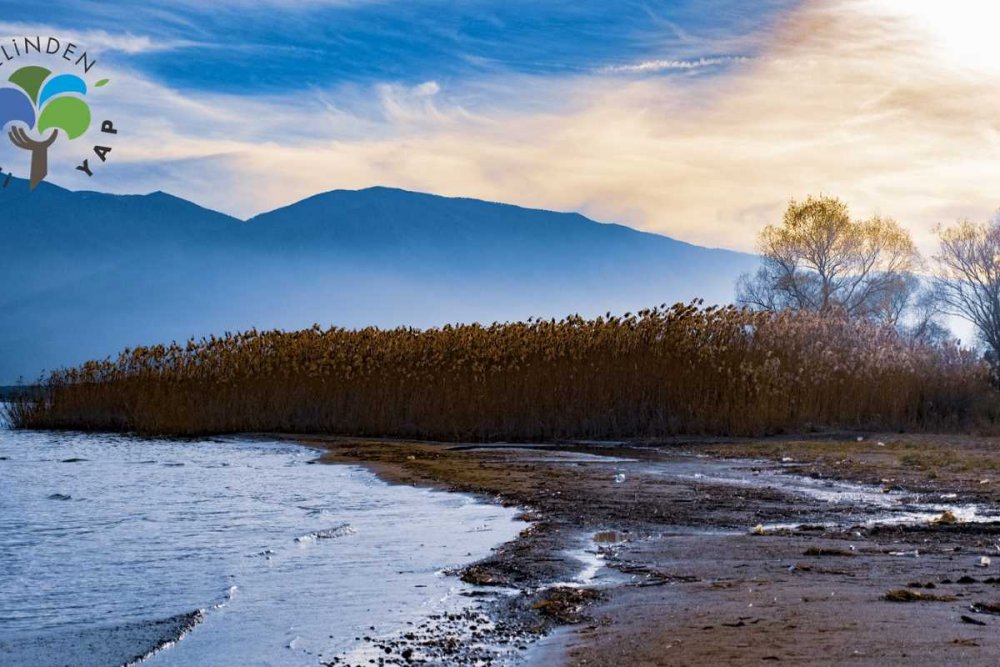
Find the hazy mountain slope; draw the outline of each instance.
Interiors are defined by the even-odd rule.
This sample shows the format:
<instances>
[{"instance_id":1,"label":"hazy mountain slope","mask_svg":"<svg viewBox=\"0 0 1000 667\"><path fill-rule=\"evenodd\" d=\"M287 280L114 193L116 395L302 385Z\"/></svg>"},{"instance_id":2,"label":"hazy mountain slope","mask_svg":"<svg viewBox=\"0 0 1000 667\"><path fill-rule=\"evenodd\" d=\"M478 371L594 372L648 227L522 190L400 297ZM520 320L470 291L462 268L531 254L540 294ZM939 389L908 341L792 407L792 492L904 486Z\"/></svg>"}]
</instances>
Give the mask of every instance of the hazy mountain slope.
<instances>
[{"instance_id":1,"label":"hazy mountain slope","mask_svg":"<svg viewBox=\"0 0 1000 667\"><path fill-rule=\"evenodd\" d=\"M168 195L124 196L68 191L45 183L31 194L20 180L0 193L0 384L37 375L39 371L115 353L124 347L246 328L293 328L319 324L349 326L437 325L452 321L485 321L622 311L701 296L712 302L730 301L734 277L755 264L753 256L703 248L623 227L596 223L576 214L553 213L467 199L452 199L383 188L325 193L244 222Z\"/></svg>"}]
</instances>

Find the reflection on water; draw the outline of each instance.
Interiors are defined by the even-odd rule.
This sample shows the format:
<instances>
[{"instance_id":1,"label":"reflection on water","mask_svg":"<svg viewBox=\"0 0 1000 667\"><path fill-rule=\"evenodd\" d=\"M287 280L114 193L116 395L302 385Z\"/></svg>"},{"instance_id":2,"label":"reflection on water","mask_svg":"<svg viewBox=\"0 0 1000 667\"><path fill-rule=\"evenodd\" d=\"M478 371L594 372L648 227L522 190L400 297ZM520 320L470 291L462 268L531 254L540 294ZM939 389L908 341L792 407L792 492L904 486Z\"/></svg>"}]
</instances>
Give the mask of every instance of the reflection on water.
<instances>
[{"instance_id":1,"label":"reflection on water","mask_svg":"<svg viewBox=\"0 0 1000 667\"><path fill-rule=\"evenodd\" d=\"M456 594L467 586L440 571L486 556L495 545L513 538L522 526L513 521L514 510L479 503L470 497L384 484L361 467L310 465L317 454L292 444L230 440L191 442L142 440L127 437L0 431L0 664L120 664L166 644L148 663L170 665L258 664L311 665L356 645L355 637L393 631L434 611L459 609L470 599ZM188 631L184 640L170 646L172 640Z\"/></svg>"}]
</instances>

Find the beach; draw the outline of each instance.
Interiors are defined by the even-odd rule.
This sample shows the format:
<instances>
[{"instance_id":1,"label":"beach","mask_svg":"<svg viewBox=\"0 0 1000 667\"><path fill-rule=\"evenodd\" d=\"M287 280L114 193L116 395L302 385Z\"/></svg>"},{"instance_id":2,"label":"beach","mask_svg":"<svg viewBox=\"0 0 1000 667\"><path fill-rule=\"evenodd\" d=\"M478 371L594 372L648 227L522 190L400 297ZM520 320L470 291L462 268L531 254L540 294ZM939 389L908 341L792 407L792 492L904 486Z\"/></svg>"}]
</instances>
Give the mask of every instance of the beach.
<instances>
[{"instance_id":1,"label":"beach","mask_svg":"<svg viewBox=\"0 0 1000 667\"><path fill-rule=\"evenodd\" d=\"M719 665L777 661L796 664L992 664L1000 643L994 631L1000 609L1000 548L997 441L987 437L849 433L760 439L697 439L627 442L461 444L274 434L190 441L42 432L5 432L0 473L17 484L6 486L4 616L0 634L0 656L6 664L61 665L163 664L356 665Z\"/></svg>"},{"instance_id":2,"label":"beach","mask_svg":"<svg viewBox=\"0 0 1000 667\"><path fill-rule=\"evenodd\" d=\"M652 443L570 443L558 445L464 445L328 438L296 438L327 449L325 463L362 463L388 481L477 494L503 504L524 508L533 522L531 529L461 574L466 581L519 589L523 595L509 597L491 611L499 619L536 614L540 639L529 647L523 659L529 664L606 665L718 665L775 661L805 664L993 664L1000 642L993 630L1000 579L991 558L1000 537L994 475L999 459L994 439L969 437L836 434L818 437L753 440L681 440ZM559 586L578 571L580 549L599 559L599 570L589 585ZM914 455L938 462L936 473L915 464Z\"/></svg>"}]
</instances>

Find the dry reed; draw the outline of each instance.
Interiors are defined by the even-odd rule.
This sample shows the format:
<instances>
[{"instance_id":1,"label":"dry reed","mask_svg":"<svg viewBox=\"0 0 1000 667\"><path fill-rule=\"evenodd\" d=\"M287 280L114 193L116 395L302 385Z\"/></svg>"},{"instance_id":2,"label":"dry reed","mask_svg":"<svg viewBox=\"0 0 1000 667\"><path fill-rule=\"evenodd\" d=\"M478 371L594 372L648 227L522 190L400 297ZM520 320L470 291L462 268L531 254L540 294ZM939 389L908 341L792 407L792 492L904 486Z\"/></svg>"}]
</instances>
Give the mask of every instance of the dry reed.
<instances>
[{"instance_id":1,"label":"dry reed","mask_svg":"<svg viewBox=\"0 0 1000 667\"><path fill-rule=\"evenodd\" d=\"M811 428L954 429L993 419L996 402L986 366L968 349L910 343L891 328L844 317L796 312L764 313L734 308L703 308L697 303L587 320L579 317L502 324L447 326L432 330L312 329L296 332L249 332L126 351L117 358L57 372L46 381L41 394L12 402L8 417L17 427L123 431L178 435L244 432L313 432L365 436L395 436L447 440L523 440L635 438L680 434L757 435Z\"/></svg>"}]
</instances>

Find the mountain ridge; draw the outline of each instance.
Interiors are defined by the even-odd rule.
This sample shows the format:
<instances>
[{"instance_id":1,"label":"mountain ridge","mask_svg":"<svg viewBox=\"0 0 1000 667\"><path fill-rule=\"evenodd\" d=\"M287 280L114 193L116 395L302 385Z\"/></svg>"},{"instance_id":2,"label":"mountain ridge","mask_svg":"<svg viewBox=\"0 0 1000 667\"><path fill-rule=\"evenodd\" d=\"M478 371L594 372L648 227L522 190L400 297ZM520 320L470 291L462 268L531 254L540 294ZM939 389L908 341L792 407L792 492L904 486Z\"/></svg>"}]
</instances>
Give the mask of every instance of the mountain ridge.
<instances>
[{"instance_id":1,"label":"mountain ridge","mask_svg":"<svg viewBox=\"0 0 1000 667\"><path fill-rule=\"evenodd\" d=\"M459 321L486 322L634 310L656 304L702 297L711 302L731 302L734 277L757 263L754 256L723 249L709 249L622 225L594 221L584 216L461 197L446 197L381 186L355 190L333 190L242 220L161 191L138 196L69 190L46 183L29 195L23 180L0 192L0 314L0 384L37 377L38 372L109 355L125 348L254 327L292 329L312 326L436 326Z\"/></svg>"}]
</instances>

